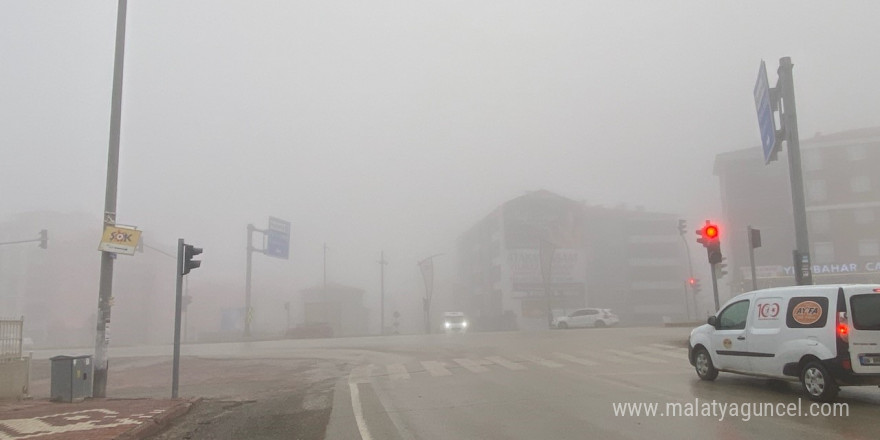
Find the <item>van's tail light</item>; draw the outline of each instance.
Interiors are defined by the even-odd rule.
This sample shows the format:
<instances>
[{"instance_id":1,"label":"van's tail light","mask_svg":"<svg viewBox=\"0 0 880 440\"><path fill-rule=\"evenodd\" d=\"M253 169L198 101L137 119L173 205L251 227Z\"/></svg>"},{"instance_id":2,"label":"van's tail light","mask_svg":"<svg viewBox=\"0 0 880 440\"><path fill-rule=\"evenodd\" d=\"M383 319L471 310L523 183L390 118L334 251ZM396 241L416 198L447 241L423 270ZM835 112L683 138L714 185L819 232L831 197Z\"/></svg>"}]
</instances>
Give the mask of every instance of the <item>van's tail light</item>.
<instances>
[{"instance_id":1,"label":"van's tail light","mask_svg":"<svg viewBox=\"0 0 880 440\"><path fill-rule=\"evenodd\" d=\"M838 312L837 319L837 334L840 339L845 342L848 342L849 330L848 319L845 312Z\"/></svg>"}]
</instances>

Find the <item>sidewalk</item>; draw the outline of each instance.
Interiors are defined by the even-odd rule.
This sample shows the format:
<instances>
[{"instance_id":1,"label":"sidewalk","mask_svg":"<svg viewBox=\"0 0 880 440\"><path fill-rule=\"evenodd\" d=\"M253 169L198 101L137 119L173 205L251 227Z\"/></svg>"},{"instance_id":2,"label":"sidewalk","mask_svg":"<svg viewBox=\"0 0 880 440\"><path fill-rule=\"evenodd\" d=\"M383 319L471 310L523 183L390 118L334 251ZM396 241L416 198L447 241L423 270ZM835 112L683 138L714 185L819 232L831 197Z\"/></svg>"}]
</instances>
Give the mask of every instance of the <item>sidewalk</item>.
<instances>
[{"instance_id":1,"label":"sidewalk","mask_svg":"<svg viewBox=\"0 0 880 440\"><path fill-rule=\"evenodd\" d=\"M28 400L16 402L0 402L0 440L36 439L45 440L103 440L108 439L130 440L141 439L157 432L173 419L188 412L190 408L199 399L105 399L90 399L77 403L57 403L46 400Z\"/></svg>"}]
</instances>

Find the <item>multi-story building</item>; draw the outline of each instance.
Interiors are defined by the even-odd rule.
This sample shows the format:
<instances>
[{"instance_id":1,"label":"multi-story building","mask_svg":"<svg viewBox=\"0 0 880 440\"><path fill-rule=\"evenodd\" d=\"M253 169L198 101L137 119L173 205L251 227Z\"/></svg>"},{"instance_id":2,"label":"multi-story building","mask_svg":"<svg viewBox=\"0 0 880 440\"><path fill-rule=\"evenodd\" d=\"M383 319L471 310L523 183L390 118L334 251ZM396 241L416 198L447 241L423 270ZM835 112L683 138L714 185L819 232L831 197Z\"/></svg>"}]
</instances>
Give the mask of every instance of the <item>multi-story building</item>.
<instances>
[{"instance_id":1,"label":"multi-story building","mask_svg":"<svg viewBox=\"0 0 880 440\"><path fill-rule=\"evenodd\" d=\"M680 319L689 314L692 306L685 287L687 261L677 226L677 216L618 208L613 209L589 206L546 191L536 191L504 203L462 235L458 243L460 284L456 290L456 299L460 308L473 317L478 326L487 329L546 328L551 316L583 307L611 308L630 324L661 322L662 318Z\"/></svg>"},{"instance_id":2,"label":"multi-story building","mask_svg":"<svg viewBox=\"0 0 880 440\"><path fill-rule=\"evenodd\" d=\"M802 168L810 250L814 283L839 282L880 282L880 175L876 172L880 160L880 127L815 136L801 141ZM778 160L765 165L761 148L755 147L717 155L714 173L719 177L725 234L722 245L729 262L731 293L752 290L752 282L747 232L749 226L761 231L762 246L754 251L756 271L755 281L759 288L795 284L793 257L795 236L787 151L780 152Z\"/></svg>"}]
</instances>

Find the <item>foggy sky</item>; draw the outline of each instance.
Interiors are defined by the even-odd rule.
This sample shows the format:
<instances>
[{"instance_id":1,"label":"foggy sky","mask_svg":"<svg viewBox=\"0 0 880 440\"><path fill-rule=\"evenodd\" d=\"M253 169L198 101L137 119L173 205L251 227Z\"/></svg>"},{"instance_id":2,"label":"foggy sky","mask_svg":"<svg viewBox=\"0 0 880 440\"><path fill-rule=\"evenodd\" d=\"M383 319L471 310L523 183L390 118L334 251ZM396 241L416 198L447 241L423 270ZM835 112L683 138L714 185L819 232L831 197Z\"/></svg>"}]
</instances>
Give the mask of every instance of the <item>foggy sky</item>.
<instances>
[{"instance_id":1,"label":"foggy sky","mask_svg":"<svg viewBox=\"0 0 880 440\"><path fill-rule=\"evenodd\" d=\"M880 90L877 86L880 3L868 1L834 2L578 1L207 1L129 0L117 221L142 228L148 243L172 248L179 237L205 248L203 268L190 278L244 284L245 225L265 226L268 215L292 222L291 260L255 257L255 276L273 274L305 288L322 278L322 242L328 245L328 279L376 291L379 252L385 249L389 290L421 289L416 260L440 252L450 253L456 237L504 201L541 188L592 204L641 206L649 210L681 214L692 223L720 216L717 179L711 174L715 154L760 144L752 91L761 59L766 60L771 84L775 85L779 57L792 56L801 140L822 133L879 125ZM99 223L104 201L117 1L71 1L0 0L0 220L31 210L92 213ZM437 279L453 275L452 256L436 259Z\"/></svg>"}]
</instances>

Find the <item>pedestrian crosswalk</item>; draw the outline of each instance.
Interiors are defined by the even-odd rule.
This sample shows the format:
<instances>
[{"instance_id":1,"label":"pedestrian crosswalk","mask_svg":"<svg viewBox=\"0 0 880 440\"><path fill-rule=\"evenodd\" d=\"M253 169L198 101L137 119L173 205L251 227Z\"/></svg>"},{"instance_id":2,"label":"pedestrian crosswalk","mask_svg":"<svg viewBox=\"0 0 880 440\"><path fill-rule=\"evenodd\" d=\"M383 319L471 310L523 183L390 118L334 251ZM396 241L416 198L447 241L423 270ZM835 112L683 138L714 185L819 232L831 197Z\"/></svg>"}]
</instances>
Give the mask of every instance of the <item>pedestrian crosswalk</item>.
<instances>
[{"instance_id":1,"label":"pedestrian crosswalk","mask_svg":"<svg viewBox=\"0 0 880 440\"><path fill-rule=\"evenodd\" d=\"M584 367L601 371L626 365L664 365L687 364L687 348L663 344L652 344L644 346L632 347L626 349L614 349L610 348L581 352L522 353L479 357L451 357L447 359L415 360L405 363L390 363L386 365L376 365L372 364L355 367L350 375L358 381L370 376L383 377L391 381L409 380L415 375L428 375L434 377L450 376L463 373L485 374L495 371L518 371L532 369L556 369L570 367Z\"/></svg>"}]
</instances>

